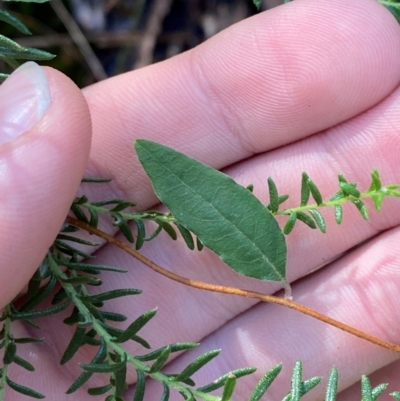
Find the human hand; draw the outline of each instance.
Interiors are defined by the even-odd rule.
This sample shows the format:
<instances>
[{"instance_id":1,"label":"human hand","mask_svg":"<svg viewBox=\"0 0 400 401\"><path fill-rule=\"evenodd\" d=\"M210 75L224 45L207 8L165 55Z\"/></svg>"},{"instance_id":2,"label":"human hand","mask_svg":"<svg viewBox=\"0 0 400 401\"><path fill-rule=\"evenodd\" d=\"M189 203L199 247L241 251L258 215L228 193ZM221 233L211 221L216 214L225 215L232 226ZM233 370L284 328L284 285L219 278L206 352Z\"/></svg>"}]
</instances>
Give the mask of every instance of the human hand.
<instances>
[{"instance_id":1,"label":"human hand","mask_svg":"<svg viewBox=\"0 0 400 401\"><path fill-rule=\"evenodd\" d=\"M372 168L378 168L385 182L399 182L397 132L400 128L397 106L400 98L398 65L400 57L400 28L388 12L373 0L315 2L299 0L237 24L196 49L165 62L102 82L83 91L92 115L94 137L86 176L112 176L114 181L108 186L86 187L85 192L92 200L118 196L136 201L142 209L154 206L157 201L133 151L133 141L137 138L152 139L175 148L218 169L222 169L243 185L254 183L255 193L264 203L268 201L266 179L269 175L294 199L298 197L301 172L306 170L327 197L335 192L338 172L366 187ZM283 371L267 394L267 399L280 400L288 389L292 365L297 358L304 362L304 377L323 374L326 379L332 366L338 366L342 400L355 400L360 388L352 385L364 374L369 374L373 383L388 382L399 391L397 355L293 311L269 304L257 304L252 300L194 290L158 276L115 248L104 246L96 255L96 263L116 265L131 270L125 275L103 274L105 289L132 287L143 289L143 295L114 302L113 309L133 320L145 311L159 306L157 317L139 333L155 348L176 341L198 341L203 344L194 351L179 357L169 364L168 370L178 371L198 354L211 349L222 348L221 356L197 375L197 384L208 382L230 370L249 365L258 367L258 377L278 362L283 362ZM391 342L398 343L398 309L396 304L399 252L396 248L399 236L396 200L387 200L381 214L371 213L370 223L362 222L356 209L346 208L343 225L338 227L330 217L326 236L299 225L289 237L288 278L293 282L363 241L371 240L293 286L294 300ZM70 85L66 94L60 94L61 75L47 68L53 102L33 134L44 133L67 149L55 159L60 165L44 181L38 170L37 183L50 182L49 194L59 191L51 206L53 217L43 221L47 209L43 207L44 193L29 185L29 198L37 211L33 219L30 208L22 217L31 224L23 242L40 255L44 254L68 208L87 156L89 132L89 118L78 93ZM47 394L49 399L68 400L64 392L79 373L77 362L89 362L92 350L84 349L65 367L59 369L58 362L73 332L58 319L59 324L42 319L47 346L21 348L23 357L35 359L36 374L15 371L19 381ZM142 250L145 255L170 270L191 278L269 293L277 291L279 286L237 276L207 249L199 254L188 250L182 242L173 243L161 235L155 243L148 243ZM2 305L20 290L39 262L38 257L29 263L22 252L16 268L15 256L7 249L22 234L8 230L2 241L3 254L11 256L3 265ZM236 399L246 399L257 377L240 380ZM150 401L160 399L160 384L149 382L145 399ZM31 140L28 133L0 149L19 149ZM66 123L64 135L57 135L50 121ZM323 399L323 386L318 386L310 395L309 400ZM47 240L29 235L39 223L44 225L37 235L45 235ZM68 116L52 117L57 107L69 111ZM82 390L75 395L81 401L93 399ZM101 385L102 377L94 377L89 386ZM6 191L20 196L17 185ZM70 163L73 153L80 159L76 165ZM142 352L134 345L130 345L129 351ZM172 394L170 400L181 399L179 395ZM3 210L12 210L8 202ZM69 180L66 188L61 180Z\"/></svg>"}]
</instances>

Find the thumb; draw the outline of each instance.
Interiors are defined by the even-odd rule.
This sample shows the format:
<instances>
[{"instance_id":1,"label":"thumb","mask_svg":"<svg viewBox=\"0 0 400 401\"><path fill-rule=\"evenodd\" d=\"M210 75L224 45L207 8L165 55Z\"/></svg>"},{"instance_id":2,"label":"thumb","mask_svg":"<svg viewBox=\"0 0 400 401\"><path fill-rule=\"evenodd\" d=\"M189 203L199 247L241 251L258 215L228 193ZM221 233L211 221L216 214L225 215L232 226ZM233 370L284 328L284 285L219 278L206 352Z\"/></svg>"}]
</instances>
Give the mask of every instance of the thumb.
<instances>
[{"instance_id":1,"label":"thumb","mask_svg":"<svg viewBox=\"0 0 400 401\"><path fill-rule=\"evenodd\" d=\"M0 307L11 301L23 288L36 270L61 227L78 187L88 159L91 137L91 122L88 107L79 89L66 77L55 70L48 68L43 69L33 62L28 62L17 69L0 87L0 278Z\"/></svg>"}]
</instances>

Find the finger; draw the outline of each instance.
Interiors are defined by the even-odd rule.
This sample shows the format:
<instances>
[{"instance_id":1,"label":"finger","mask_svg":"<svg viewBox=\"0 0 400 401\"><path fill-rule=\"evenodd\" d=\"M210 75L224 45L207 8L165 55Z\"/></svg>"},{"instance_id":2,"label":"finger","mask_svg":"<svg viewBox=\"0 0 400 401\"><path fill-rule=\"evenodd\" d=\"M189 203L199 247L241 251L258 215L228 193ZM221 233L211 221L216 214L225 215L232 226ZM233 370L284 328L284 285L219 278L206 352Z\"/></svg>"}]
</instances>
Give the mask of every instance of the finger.
<instances>
[{"instance_id":1,"label":"finger","mask_svg":"<svg viewBox=\"0 0 400 401\"><path fill-rule=\"evenodd\" d=\"M384 184L400 182L398 156L400 149L397 137L400 130L400 120L398 112L400 89L372 109L336 127L298 142L239 163L225 171L242 185L255 183L255 193L264 204L268 202L267 178L270 174L275 180L281 193L288 193L290 197L285 207L299 206L301 173L306 170L320 188L324 199L329 199L338 189L337 174L342 171L350 181L359 182L360 191L365 191L370 185L370 172L374 166L379 169ZM133 320L141 313L156 306L160 307L156 321L163 329L162 339L157 331L143 328L143 336L149 340L154 348L184 339L196 342L218 329L227 321L254 305L256 301L190 289L158 275L136 262L128 255L112 247L107 247L96 254L96 263L113 264L129 270L129 275L114 277L106 273L104 282L112 283L113 288L121 288L129 285L143 289L145 296L135 299L136 308L133 312L130 303L118 302L116 308ZM400 217L398 213L399 199L385 199L379 214L373 209L372 202L367 201L371 221L365 222L353 204L344 205L344 220L340 226L336 224L332 207L322 211L327 223L327 233L323 234L298 222L293 232L287 238L288 247L287 272L288 279L292 282L311 272L352 247L382 231L400 224ZM173 242L165 233L143 246L141 253L172 272L200 281L270 293L280 289L280 283L266 283L238 275L228 267L214 254L206 249L201 252L190 251L183 241ZM138 347L132 347L132 352L139 352ZM176 327L179 322L180 328L177 333Z\"/></svg>"},{"instance_id":2,"label":"finger","mask_svg":"<svg viewBox=\"0 0 400 401\"><path fill-rule=\"evenodd\" d=\"M369 108L385 98L399 83L398 65L400 58L400 28L390 13L373 0L317 2L307 1L294 2L241 22L221 33L203 45L178 57L145 69L125 74L90 87L84 92L92 113L94 129L94 138L89 173L114 177L114 189L137 201L141 207L150 207L155 201L149 183L139 168L132 149L133 141L137 138L152 139L174 147L216 168L222 168L254 154L287 144L339 123Z\"/></svg>"},{"instance_id":3,"label":"finger","mask_svg":"<svg viewBox=\"0 0 400 401\"><path fill-rule=\"evenodd\" d=\"M166 372L179 372L197 355L207 350L223 348L222 356L197 374L194 379L198 385L208 383L230 370L246 366L257 366L257 372L251 380L244 379L238 388L238 397L245 398L249 396L249 391L263 373L277 364L282 362L284 368L269 390L269 399L282 399L290 387L291 370L296 360L300 360L304 362L303 374L304 380L317 375L323 376L322 384L313 390L310 400L322 399L331 367L336 365L340 375L339 392L357 382L362 374L369 374L389 364L399 358L398 353L384 349L289 309L274 305L262 303L232 320L214 334L203 341L201 347L180 357L171 364ZM294 286L294 299L298 302L385 340L398 344L399 320L399 311L397 305L398 282L400 275L400 252L396 246L400 238L400 230L398 228L385 233L336 262ZM156 399L157 384L153 383L149 386L148 399ZM173 401L179 399L175 396L169 398Z\"/></svg>"},{"instance_id":4,"label":"finger","mask_svg":"<svg viewBox=\"0 0 400 401\"><path fill-rule=\"evenodd\" d=\"M57 71L48 68L43 70L36 63L27 63L14 72L0 88L1 120L0 149L0 179L2 191L0 197L1 210L0 245L2 279L0 286L0 308L17 295L36 270L61 227L80 182L88 158L91 136L91 125L89 112L85 100L76 86L67 78Z\"/></svg>"}]
</instances>

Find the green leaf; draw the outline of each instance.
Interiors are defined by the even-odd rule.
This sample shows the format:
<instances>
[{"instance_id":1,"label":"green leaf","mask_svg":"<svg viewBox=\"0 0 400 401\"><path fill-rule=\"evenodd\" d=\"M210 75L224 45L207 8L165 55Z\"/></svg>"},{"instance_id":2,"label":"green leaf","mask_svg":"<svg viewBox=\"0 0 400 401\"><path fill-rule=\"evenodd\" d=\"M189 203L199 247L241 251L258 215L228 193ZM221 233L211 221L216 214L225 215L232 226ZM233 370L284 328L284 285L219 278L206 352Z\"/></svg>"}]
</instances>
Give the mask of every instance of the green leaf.
<instances>
[{"instance_id":1,"label":"green leaf","mask_svg":"<svg viewBox=\"0 0 400 401\"><path fill-rule=\"evenodd\" d=\"M290 213L289 217L283 229L283 233L286 235L288 235L293 229L297 220L297 216L295 212L290 212Z\"/></svg>"},{"instance_id":2,"label":"green leaf","mask_svg":"<svg viewBox=\"0 0 400 401\"><path fill-rule=\"evenodd\" d=\"M273 178L269 177L267 183L268 181L269 195L269 205L267 206L269 210L273 213L274 213L278 212L279 208L279 198L278 191L276 185L272 179Z\"/></svg>"},{"instance_id":3,"label":"green leaf","mask_svg":"<svg viewBox=\"0 0 400 401\"><path fill-rule=\"evenodd\" d=\"M142 371L136 370L137 376L136 386L135 389L135 393L133 401L142 401L144 400L145 386L146 383L144 374ZM166 384L164 383L163 383L164 385Z\"/></svg>"},{"instance_id":4,"label":"green leaf","mask_svg":"<svg viewBox=\"0 0 400 401\"><path fill-rule=\"evenodd\" d=\"M81 346L85 344L85 340L86 328L84 327L77 326L75 330L74 334L61 359L60 364L62 365L68 362L75 354L79 349Z\"/></svg>"},{"instance_id":5,"label":"green leaf","mask_svg":"<svg viewBox=\"0 0 400 401\"><path fill-rule=\"evenodd\" d=\"M31 298L19 309L20 313L31 309L39 304L47 298L52 292L54 288L57 283L57 278L52 274L48 283L43 287Z\"/></svg>"},{"instance_id":6,"label":"green leaf","mask_svg":"<svg viewBox=\"0 0 400 401\"><path fill-rule=\"evenodd\" d=\"M231 397L232 396L236 386L237 378L231 373L230 373L225 383L222 396L221 399L221 401L230 401Z\"/></svg>"},{"instance_id":7,"label":"green leaf","mask_svg":"<svg viewBox=\"0 0 400 401\"><path fill-rule=\"evenodd\" d=\"M119 298L123 296L136 295L140 294L143 291L136 289L116 289L118 290L113 290L96 295L87 296L83 296L81 297L82 301L86 302L95 303L106 301L112 299Z\"/></svg>"},{"instance_id":8,"label":"green leaf","mask_svg":"<svg viewBox=\"0 0 400 401\"><path fill-rule=\"evenodd\" d=\"M141 249L142 245L143 246L145 238L145 228L144 223L140 220L135 220L135 221L137 228L137 236L135 248L137 250Z\"/></svg>"},{"instance_id":9,"label":"green leaf","mask_svg":"<svg viewBox=\"0 0 400 401\"><path fill-rule=\"evenodd\" d=\"M31 372L35 371L35 369L33 365L24 359L20 357L17 355L15 355L13 359L13 361L14 363Z\"/></svg>"},{"instance_id":10,"label":"green leaf","mask_svg":"<svg viewBox=\"0 0 400 401\"><path fill-rule=\"evenodd\" d=\"M0 20L9 24L18 30L22 33L30 35L31 33L27 27L17 18L15 16L4 10L0 10Z\"/></svg>"},{"instance_id":11,"label":"green leaf","mask_svg":"<svg viewBox=\"0 0 400 401\"><path fill-rule=\"evenodd\" d=\"M69 388L66 392L66 394L70 394L76 391L77 390L84 384L89 380L93 373L89 372L86 371L81 373L81 374ZM102 338L101 339L101 344L95 356L91 362L91 364L97 364L103 362L107 355L107 345L106 341Z\"/></svg>"},{"instance_id":12,"label":"green leaf","mask_svg":"<svg viewBox=\"0 0 400 401\"><path fill-rule=\"evenodd\" d=\"M372 388L369 380L364 374L361 378L361 401L373 401L372 394Z\"/></svg>"},{"instance_id":13,"label":"green leaf","mask_svg":"<svg viewBox=\"0 0 400 401\"><path fill-rule=\"evenodd\" d=\"M168 386L164 381L163 384L163 393L161 397L160 401L168 401L169 399L170 391Z\"/></svg>"},{"instance_id":14,"label":"green leaf","mask_svg":"<svg viewBox=\"0 0 400 401\"><path fill-rule=\"evenodd\" d=\"M379 2L383 5L389 10L399 23L400 23L400 4L395 0L389 0L385 1L381 0Z\"/></svg>"},{"instance_id":15,"label":"green leaf","mask_svg":"<svg viewBox=\"0 0 400 401\"><path fill-rule=\"evenodd\" d=\"M15 343L12 339L7 345L3 356L3 361L4 365L8 365L12 363L16 354L17 348Z\"/></svg>"},{"instance_id":16,"label":"green leaf","mask_svg":"<svg viewBox=\"0 0 400 401\"><path fill-rule=\"evenodd\" d=\"M267 372L259 381L256 385L248 401L257 401L261 400L261 399L269 387L278 375L280 372L282 368L282 364L278 364Z\"/></svg>"},{"instance_id":17,"label":"green leaf","mask_svg":"<svg viewBox=\"0 0 400 401\"><path fill-rule=\"evenodd\" d=\"M123 343L133 338L139 330L151 320L155 315L157 311L157 308L151 310L146 312L138 318L119 336L115 339L116 344L117 343Z\"/></svg>"},{"instance_id":18,"label":"green leaf","mask_svg":"<svg viewBox=\"0 0 400 401\"><path fill-rule=\"evenodd\" d=\"M352 200L352 202L357 208L360 212L364 220L368 220L369 218L367 209L365 205L361 200L357 199L356 200Z\"/></svg>"},{"instance_id":19,"label":"green leaf","mask_svg":"<svg viewBox=\"0 0 400 401\"><path fill-rule=\"evenodd\" d=\"M184 368L182 372L175 377L174 381L183 381L190 378L190 377L217 356L218 356L221 350L212 350L214 351L210 351L203 354L198 357L185 368Z\"/></svg>"},{"instance_id":20,"label":"green leaf","mask_svg":"<svg viewBox=\"0 0 400 401\"><path fill-rule=\"evenodd\" d=\"M302 395L302 364L300 361L296 361L296 362L294 366L292 374L291 387L291 394L290 401L299 401Z\"/></svg>"},{"instance_id":21,"label":"green leaf","mask_svg":"<svg viewBox=\"0 0 400 401\"><path fill-rule=\"evenodd\" d=\"M317 227L314 221L310 216L303 212L298 211L296 214L297 219L301 221L311 228L314 229L318 228Z\"/></svg>"},{"instance_id":22,"label":"green leaf","mask_svg":"<svg viewBox=\"0 0 400 401\"><path fill-rule=\"evenodd\" d=\"M237 379L244 376L254 373L257 369L253 367L248 367L246 368L241 368L230 372L224 375L210 383L204 386L197 389L197 391L203 392L204 393L208 393L216 390L224 386L225 383L228 378L229 374L230 374L234 375Z\"/></svg>"},{"instance_id":23,"label":"green leaf","mask_svg":"<svg viewBox=\"0 0 400 401\"><path fill-rule=\"evenodd\" d=\"M301 394L300 398L302 397L310 391L320 383L321 379L321 377L314 377L309 379L302 382L300 386L299 393ZM289 394L281 401L290 401L292 400L292 396L293 395Z\"/></svg>"},{"instance_id":24,"label":"green leaf","mask_svg":"<svg viewBox=\"0 0 400 401\"><path fill-rule=\"evenodd\" d=\"M383 383L377 386L373 389L372 390L372 400L375 401L381 396L388 386L388 383Z\"/></svg>"},{"instance_id":25,"label":"green leaf","mask_svg":"<svg viewBox=\"0 0 400 401\"><path fill-rule=\"evenodd\" d=\"M317 205L321 205L323 201L322 198L322 196L319 190L316 185L311 179L312 178L308 177L308 185L312 196Z\"/></svg>"},{"instance_id":26,"label":"green leaf","mask_svg":"<svg viewBox=\"0 0 400 401\"><path fill-rule=\"evenodd\" d=\"M25 320L48 316L59 313L60 312L64 310L70 305L70 301L69 300L61 304L49 308L36 311L20 312L13 313L11 316L12 320Z\"/></svg>"},{"instance_id":27,"label":"green leaf","mask_svg":"<svg viewBox=\"0 0 400 401\"><path fill-rule=\"evenodd\" d=\"M327 386L326 391L325 401L336 401L338 384L338 372L337 370L334 366L332 369L329 377Z\"/></svg>"},{"instance_id":28,"label":"green leaf","mask_svg":"<svg viewBox=\"0 0 400 401\"><path fill-rule=\"evenodd\" d=\"M307 174L308 173L303 172L302 174L301 193L301 199L300 206L306 206L308 202L310 194L310 189L308 184L309 178Z\"/></svg>"},{"instance_id":29,"label":"green leaf","mask_svg":"<svg viewBox=\"0 0 400 401\"><path fill-rule=\"evenodd\" d=\"M184 227L180 224L179 223L175 223L183 238L186 244L190 250L194 250L194 246L195 247L193 238L190 232Z\"/></svg>"},{"instance_id":30,"label":"green leaf","mask_svg":"<svg viewBox=\"0 0 400 401\"><path fill-rule=\"evenodd\" d=\"M100 387L90 388L88 390L88 394L93 396L97 395L101 395L106 393L107 392L112 389L112 385L110 384L105 385Z\"/></svg>"},{"instance_id":31,"label":"green leaf","mask_svg":"<svg viewBox=\"0 0 400 401\"><path fill-rule=\"evenodd\" d=\"M163 367L167 361L171 353L171 348L168 346L164 348L164 349L159 356L155 361L151 367L149 373L155 373L160 371Z\"/></svg>"},{"instance_id":32,"label":"green leaf","mask_svg":"<svg viewBox=\"0 0 400 401\"><path fill-rule=\"evenodd\" d=\"M343 207L340 205L335 205L334 208L335 215L335 219L337 224L341 224L343 217Z\"/></svg>"},{"instance_id":33,"label":"green leaf","mask_svg":"<svg viewBox=\"0 0 400 401\"><path fill-rule=\"evenodd\" d=\"M176 352L184 351L198 347L199 343L184 342L182 343L174 343L167 346L171 349L171 353ZM150 353L140 356L135 356L135 358L141 361L149 361L157 359L166 348L167 347L162 347Z\"/></svg>"},{"instance_id":34,"label":"green leaf","mask_svg":"<svg viewBox=\"0 0 400 401\"><path fill-rule=\"evenodd\" d=\"M356 188L356 186L355 184L340 182L340 184L339 184L341 189L345 195L351 195L357 198L359 198L361 194Z\"/></svg>"},{"instance_id":35,"label":"green leaf","mask_svg":"<svg viewBox=\"0 0 400 401\"><path fill-rule=\"evenodd\" d=\"M24 386L20 384L14 382L6 376L6 381L10 388L11 388L15 391L21 394L26 395L33 398L40 399L44 399L45 397L44 395L30 388Z\"/></svg>"},{"instance_id":36,"label":"green leaf","mask_svg":"<svg viewBox=\"0 0 400 401\"><path fill-rule=\"evenodd\" d=\"M326 233L326 225L325 220L321 213L316 209L310 209L309 212L311 214L315 221L318 227L321 231L322 233Z\"/></svg>"},{"instance_id":37,"label":"green leaf","mask_svg":"<svg viewBox=\"0 0 400 401\"><path fill-rule=\"evenodd\" d=\"M253 4L255 5L258 10L259 10L263 2L263 0L253 0Z\"/></svg>"},{"instance_id":38,"label":"green leaf","mask_svg":"<svg viewBox=\"0 0 400 401\"><path fill-rule=\"evenodd\" d=\"M396 391L389 394L395 399L398 400L400 400L400 391Z\"/></svg>"},{"instance_id":39,"label":"green leaf","mask_svg":"<svg viewBox=\"0 0 400 401\"><path fill-rule=\"evenodd\" d=\"M126 355L125 353L124 358L121 362L116 362L118 363L111 364L107 362L103 363L99 363L81 364L81 367L84 371L92 373L112 373L117 372L117 371L126 367L127 359L126 360Z\"/></svg>"},{"instance_id":40,"label":"green leaf","mask_svg":"<svg viewBox=\"0 0 400 401\"><path fill-rule=\"evenodd\" d=\"M151 180L157 196L170 210L179 223L198 236L202 243L220 256L223 261L240 274L264 280L277 281L285 284L286 250L285 238L277 222L271 213L250 191L234 182L230 177L169 148L151 141L137 140L135 146L139 159Z\"/></svg>"},{"instance_id":41,"label":"green leaf","mask_svg":"<svg viewBox=\"0 0 400 401\"><path fill-rule=\"evenodd\" d=\"M71 209L71 210L74 214L77 219L86 223L89 223L89 221L85 214L79 206L75 204L72 204Z\"/></svg>"},{"instance_id":42,"label":"green leaf","mask_svg":"<svg viewBox=\"0 0 400 401\"><path fill-rule=\"evenodd\" d=\"M373 191L378 191L380 190L382 186L380 178L379 173L376 169L374 169L371 174L371 184L368 190L368 192ZM400 4L399 5L400 7Z\"/></svg>"},{"instance_id":43,"label":"green leaf","mask_svg":"<svg viewBox=\"0 0 400 401\"><path fill-rule=\"evenodd\" d=\"M127 387L126 381L127 367L126 362L122 367L122 368L117 370L114 374L115 382L115 394L116 398L118 397L122 397L122 396L125 391Z\"/></svg>"}]
</instances>

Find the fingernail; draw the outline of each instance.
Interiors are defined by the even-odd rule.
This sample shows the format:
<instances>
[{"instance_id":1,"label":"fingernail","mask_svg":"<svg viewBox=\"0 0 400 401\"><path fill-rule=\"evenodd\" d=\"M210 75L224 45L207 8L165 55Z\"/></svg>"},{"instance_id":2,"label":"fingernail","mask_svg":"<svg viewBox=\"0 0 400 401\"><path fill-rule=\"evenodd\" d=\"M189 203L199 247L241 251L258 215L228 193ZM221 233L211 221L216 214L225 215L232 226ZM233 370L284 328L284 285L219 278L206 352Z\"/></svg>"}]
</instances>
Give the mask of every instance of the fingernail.
<instances>
[{"instance_id":1,"label":"fingernail","mask_svg":"<svg viewBox=\"0 0 400 401\"><path fill-rule=\"evenodd\" d=\"M38 123L50 104L51 100L49 87L46 75L39 65L33 62L27 62L13 72L0 87L0 144L6 143L12 140L27 131Z\"/></svg>"}]
</instances>

